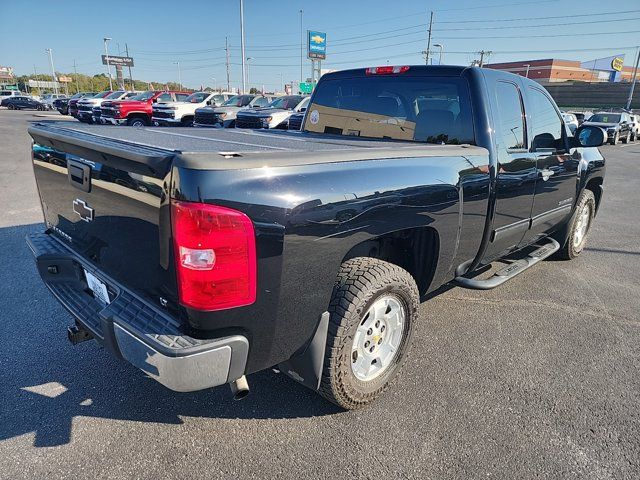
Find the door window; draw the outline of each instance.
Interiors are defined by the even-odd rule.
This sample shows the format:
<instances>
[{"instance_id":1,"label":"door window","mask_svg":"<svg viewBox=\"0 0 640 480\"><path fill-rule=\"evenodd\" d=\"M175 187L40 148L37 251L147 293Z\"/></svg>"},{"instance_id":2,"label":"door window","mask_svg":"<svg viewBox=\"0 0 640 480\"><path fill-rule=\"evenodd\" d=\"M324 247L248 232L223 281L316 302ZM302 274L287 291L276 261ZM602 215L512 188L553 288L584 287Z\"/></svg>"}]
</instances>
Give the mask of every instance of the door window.
<instances>
[{"instance_id":1,"label":"door window","mask_svg":"<svg viewBox=\"0 0 640 480\"><path fill-rule=\"evenodd\" d=\"M164 93L157 97L157 102L170 102L172 101L172 97L170 93Z\"/></svg>"},{"instance_id":2,"label":"door window","mask_svg":"<svg viewBox=\"0 0 640 480\"><path fill-rule=\"evenodd\" d=\"M524 119L524 114L520 92L515 84L504 82L498 82L496 86L496 103L498 107L498 123L497 127L498 133L501 136L504 147L509 151L522 150L526 148L526 138L525 134L526 130Z\"/></svg>"},{"instance_id":3,"label":"door window","mask_svg":"<svg viewBox=\"0 0 640 480\"><path fill-rule=\"evenodd\" d=\"M541 150L564 151L564 141L562 133L562 121L556 109L550 100L542 91L529 87L528 93L530 112L532 121L531 150L535 152Z\"/></svg>"}]
</instances>

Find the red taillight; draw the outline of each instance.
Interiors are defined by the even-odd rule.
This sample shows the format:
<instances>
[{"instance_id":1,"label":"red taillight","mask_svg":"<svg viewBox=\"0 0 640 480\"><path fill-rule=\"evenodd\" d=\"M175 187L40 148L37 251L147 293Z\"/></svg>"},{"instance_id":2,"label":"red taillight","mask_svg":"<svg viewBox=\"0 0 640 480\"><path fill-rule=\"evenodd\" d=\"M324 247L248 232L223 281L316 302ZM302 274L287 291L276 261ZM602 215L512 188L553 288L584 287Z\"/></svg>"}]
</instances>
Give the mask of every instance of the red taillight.
<instances>
[{"instance_id":1,"label":"red taillight","mask_svg":"<svg viewBox=\"0 0 640 480\"><path fill-rule=\"evenodd\" d=\"M200 310L219 310L253 304L256 298L256 252L254 228L250 219L241 212L223 207L201 203L178 201L173 200L171 204L172 210L172 219L179 298L182 305Z\"/></svg>"},{"instance_id":2,"label":"red taillight","mask_svg":"<svg viewBox=\"0 0 640 480\"><path fill-rule=\"evenodd\" d=\"M394 74L403 73L409 70L410 66L381 66L377 67L370 67L366 69L365 73L368 75L377 75Z\"/></svg>"}]
</instances>

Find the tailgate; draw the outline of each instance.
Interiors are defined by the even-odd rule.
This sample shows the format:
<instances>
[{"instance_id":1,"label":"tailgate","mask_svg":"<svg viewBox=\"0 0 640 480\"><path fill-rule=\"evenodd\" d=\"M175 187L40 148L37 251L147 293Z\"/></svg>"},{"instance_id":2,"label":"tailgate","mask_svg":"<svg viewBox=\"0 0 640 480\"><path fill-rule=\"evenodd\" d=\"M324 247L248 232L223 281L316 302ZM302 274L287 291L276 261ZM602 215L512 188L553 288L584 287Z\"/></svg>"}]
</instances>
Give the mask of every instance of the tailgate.
<instances>
[{"instance_id":1,"label":"tailgate","mask_svg":"<svg viewBox=\"0 0 640 480\"><path fill-rule=\"evenodd\" d=\"M137 145L70 129L44 125L34 125L28 131L34 139L33 152L33 166L47 227L58 238L96 267L127 287L157 302L159 297L173 297L175 281L169 271L169 247L170 231L168 198L164 187L169 185L169 173L175 152Z\"/></svg>"}]
</instances>

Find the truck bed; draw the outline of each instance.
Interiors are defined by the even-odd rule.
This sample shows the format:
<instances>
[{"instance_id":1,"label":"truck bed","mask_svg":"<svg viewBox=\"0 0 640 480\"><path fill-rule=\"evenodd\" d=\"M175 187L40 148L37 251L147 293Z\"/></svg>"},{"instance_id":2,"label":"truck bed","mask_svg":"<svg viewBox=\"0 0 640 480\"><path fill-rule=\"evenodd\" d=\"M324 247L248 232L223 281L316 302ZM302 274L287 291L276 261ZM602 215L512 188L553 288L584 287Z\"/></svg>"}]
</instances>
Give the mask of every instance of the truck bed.
<instances>
[{"instance_id":1,"label":"truck bed","mask_svg":"<svg viewBox=\"0 0 640 480\"><path fill-rule=\"evenodd\" d=\"M267 165L272 167L314 163L378 159L382 158L465 155L486 155L487 151L483 148L467 145L431 145L386 139L369 139L322 134L276 130L255 131L251 130L232 129L170 128L149 127L139 128L90 125L74 122L51 121L34 123L30 130L31 134L38 138L38 132L48 132L43 138L44 142L55 148L51 143L52 135L67 143L79 146L89 146L93 149L102 151L101 147L109 147L105 150L112 154L113 147L121 151L123 158L141 161L143 157L164 151L167 156L179 154L182 166L193 168L224 169L251 168ZM210 154L216 154L216 163L212 165ZM138 158L131 158L135 152L139 154Z\"/></svg>"}]
</instances>

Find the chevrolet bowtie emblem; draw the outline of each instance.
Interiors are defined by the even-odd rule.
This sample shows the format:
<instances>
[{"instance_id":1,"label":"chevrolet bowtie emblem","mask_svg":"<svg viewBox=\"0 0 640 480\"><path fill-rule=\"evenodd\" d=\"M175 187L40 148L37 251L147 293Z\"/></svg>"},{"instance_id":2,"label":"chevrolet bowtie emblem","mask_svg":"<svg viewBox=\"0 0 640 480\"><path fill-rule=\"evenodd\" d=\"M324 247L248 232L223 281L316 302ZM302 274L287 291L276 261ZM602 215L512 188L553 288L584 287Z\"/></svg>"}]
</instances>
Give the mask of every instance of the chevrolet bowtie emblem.
<instances>
[{"instance_id":1,"label":"chevrolet bowtie emblem","mask_svg":"<svg viewBox=\"0 0 640 480\"><path fill-rule=\"evenodd\" d=\"M91 222L94 218L94 209L88 206L85 201L76 198L73 202L73 210L83 221L87 222Z\"/></svg>"}]
</instances>

